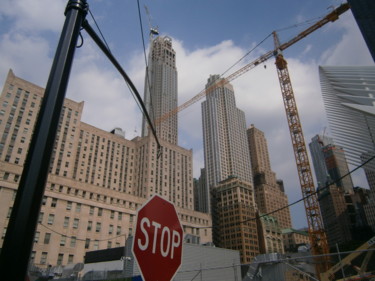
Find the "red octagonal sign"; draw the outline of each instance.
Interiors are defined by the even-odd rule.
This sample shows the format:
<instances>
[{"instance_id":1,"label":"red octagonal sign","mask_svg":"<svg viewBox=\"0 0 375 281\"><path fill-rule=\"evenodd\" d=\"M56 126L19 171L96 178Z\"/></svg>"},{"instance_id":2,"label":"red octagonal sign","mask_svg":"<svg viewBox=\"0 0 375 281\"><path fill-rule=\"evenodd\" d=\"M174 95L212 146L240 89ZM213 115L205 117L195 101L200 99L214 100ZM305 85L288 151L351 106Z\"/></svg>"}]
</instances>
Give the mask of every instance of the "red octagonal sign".
<instances>
[{"instance_id":1,"label":"red octagonal sign","mask_svg":"<svg viewBox=\"0 0 375 281\"><path fill-rule=\"evenodd\" d=\"M170 202L155 194L149 201L138 210L135 234L133 242L133 253L137 261L144 280L145 281L169 281L173 278L181 264L183 236L183 231L176 211L174 205Z\"/></svg>"}]
</instances>

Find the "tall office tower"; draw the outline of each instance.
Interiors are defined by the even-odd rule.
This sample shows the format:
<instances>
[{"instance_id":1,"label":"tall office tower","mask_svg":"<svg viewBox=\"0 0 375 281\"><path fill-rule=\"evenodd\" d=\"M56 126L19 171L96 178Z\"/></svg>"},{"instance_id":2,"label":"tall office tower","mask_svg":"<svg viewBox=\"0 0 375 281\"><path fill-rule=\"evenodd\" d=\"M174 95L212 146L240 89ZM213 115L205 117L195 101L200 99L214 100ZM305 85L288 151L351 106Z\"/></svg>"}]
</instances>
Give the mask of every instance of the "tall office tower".
<instances>
[{"instance_id":1,"label":"tall office tower","mask_svg":"<svg viewBox=\"0 0 375 281\"><path fill-rule=\"evenodd\" d=\"M233 86L227 82L225 85L217 87L207 95L206 100L202 104L204 155L207 187L209 191L216 185L230 176L235 176L244 182L252 183L251 167L249 151L246 138L246 124L244 112L237 108L236 105ZM211 75L206 86L207 89L220 80L219 75Z\"/></svg>"},{"instance_id":2,"label":"tall office tower","mask_svg":"<svg viewBox=\"0 0 375 281\"><path fill-rule=\"evenodd\" d=\"M158 36L151 41L150 50L149 49L148 69L146 69L145 85L144 92L144 101L152 121L157 120L169 112L177 107L178 102L177 90L178 92L177 81L176 56L174 49L172 47L172 39L166 36L162 37ZM172 114L160 123L156 124L156 131L158 136L162 139L173 144L178 144L178 119L177 114ZM146 118L143 118L142 129L142 137L146 136L150 134Z\"/></svg>"},{"instance_id":3,"label":"tall office tower","mask_svg":"<svg viewBox=\"0 0 375 281\"><path fill-rule=\"evenodd\" d=\"M375 86L374 82L375 76L375 66L357 66L346 67L320 66L319 70L321 87L326 113L330 127L335 143L344 149L349 163L357 166L362 164L361 157L363 153L367 153L373 156L375 155L374 142L375 144ZM375 170L375 161L372 161L365 166Z\"/></svg>"},{"instance_id":4,"label":"tall office tower","mask_svg":"<svg viewBox=\"0 0 375 281\"><path fill-rule=\"evenodd\" d=\"M371 0L348 0L351 10L364 38L365 41L374 61L375 61L375 16L374 18L375 10L375 1Z\"/></svg>"},{"instance_id":5,"label":"tall office tower","mask_svg":"<svg viewBox=\"0 0 375 281\"><path fill-rule=\"evenodd\" d=\"M213 206L212 210L213 230L213 241L216 246L240 251L241 262L247 264L251 262L259 253L259 246L256 216L256 205L254 199L254 191L252 185L239 179L238 177L232 176L217 184L212 191L212 198Z\"/></svg>"},{"instance_id":6,"label":"tall office tower","mask_svg":"<svg viewBox=\"0 0 375 281\"><path fill-rule=\"evenodd\" d=\"M268 149L267 141L262 131L258 129L252 124L247 130L248 147L249 147L251 159L252 173L254 178L255 200L260 212L265 214L288 205L288 199L285 193L282 185L278 184L275 173L271 169L270 159ZM286 208L272 215L276 218L281 229L287 228L291 228L291 217L289 208Z\"/></svg>"},{"instance_id":7,"label":"tall office tower","mask_svg":"<svg viewBox=\"0 0 375 281\"><path fill-rule=\"evenodd\" d=\"M199 178L200 179L194 179L194 198L195 210L201 212L205 213L209 213L209 200L206 183L206 173L204 168L202 169L201 170L201 174Z\"/></svg>"},{"instance_id":8,"label":"tall office tower","mask_svg":"<svg viewBox=\"0 0 375 281\"><path fill-rule=\"evenodd\" d=\"M158 193L175 204L185 234L197 236L202 243L212 242L210 215L194 211L193 201L192 152L162 140L163 158L157 159L156 144L152 136L130 140L124 139L124 132L120 129L107 132L81 121L84 102L76 102L69 99L65 99L61 117L39 217L39 222L35 235L35 241L31 256L32 262L39 267L62 265L82 262L87 251L123 246L126 238L134 233L136 211L153 193ZM0 220L1 246L6 231L34 127L44 93L44 89L17 77L10 70L0 98Z\"/></svg>"},{"instance_id":9,"label":"tall office tower","mask_svg":"<svg viewBox=\"0 0 375 281\"><path fill-rule=\"evenodd\" d=\"M343 176L348 174L349 170L344 151L341 147L334 145L332 138L324 136L316 135L309 144L311 154L316 176L318 184L323 187L328 183L335 182L337 187L341 188L345 193L349 194L353 194L353 183L350 175L343 178Z\"/></svg>"},{"instance_id":10,"label":"tall office tower","mask_svg":"<svg viewBox=\"0 0 375 281\"><path fill-rule=\"evenodd\" d=\"M330 248L335 247L336 243L340 244L346 242L350 241L352 239L351 230L351 222L349 210L354 208L347 207L352 204L346 202L346 196L350 199L350 195L345 195L345 192L340 188L335 185L330 185L328 188L321 190L318 188L318 193L319 203L329 246Z\"/></svg>"}]
</instances>

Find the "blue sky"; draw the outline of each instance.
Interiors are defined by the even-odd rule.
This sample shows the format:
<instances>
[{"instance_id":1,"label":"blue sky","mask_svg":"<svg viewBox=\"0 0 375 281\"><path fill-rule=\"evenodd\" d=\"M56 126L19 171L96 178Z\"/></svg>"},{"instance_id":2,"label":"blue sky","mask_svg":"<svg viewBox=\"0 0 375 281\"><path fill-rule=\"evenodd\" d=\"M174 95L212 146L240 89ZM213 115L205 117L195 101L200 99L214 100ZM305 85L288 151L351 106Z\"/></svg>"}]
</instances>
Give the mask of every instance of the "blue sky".
<instances>
[{"instance_id":1,"label":"blue sky","mask_svg":"<svg viewBox=\"0 0 375 281\"><path fill-rule=\"evenodd\" d=\"M179 76L179 105L202 91L210 74L221 74L273 31L296 25L324 15L343 2L335 0L288 0L284 1L206 0L139 0L146 44L148 46L148 20L144 6L149 8L151 25L159 27L160 34L171 36L177 55L177 64ZM321 96L318 72L318 65L374 65L350 10L335 22L328 24L285 51L284 55L287 60L307 144L316 133L329 132ZM11 67L17 76L43 87L46 83L64 20L65 0L2 0L0 15L0 86L4 83L8 71ZM120 126L126 131L126 137L130 139L140 134L142 116L121 77L83 30L84 45L76 51L67 97L77 101L85 101L83 121L107 131ZM301 195L292 148L273 59L253 70L232 81L236 94L237 106L245 112L248 127L252 123L266 134L268 142L272 167L278 178L283 179L290 202L298 200ZM142 96L145 67L137 4L137 0L90 0L89 6L112 51L134 82ZM200 101L179 113L180 146L193 149L194 161L194 176L199 176L199 170L204 166L203 157ZM228 74L273 48L273 40L269 38ZM307 226L302 202L291 209L295 228ZM278 32L281 42L287 41L308 25L304 25ZM353 177L356 184L365 185L363 173L358 173ZM94 28L93 19L88 15L87 18Z\"/></svg>"}]
</instances>

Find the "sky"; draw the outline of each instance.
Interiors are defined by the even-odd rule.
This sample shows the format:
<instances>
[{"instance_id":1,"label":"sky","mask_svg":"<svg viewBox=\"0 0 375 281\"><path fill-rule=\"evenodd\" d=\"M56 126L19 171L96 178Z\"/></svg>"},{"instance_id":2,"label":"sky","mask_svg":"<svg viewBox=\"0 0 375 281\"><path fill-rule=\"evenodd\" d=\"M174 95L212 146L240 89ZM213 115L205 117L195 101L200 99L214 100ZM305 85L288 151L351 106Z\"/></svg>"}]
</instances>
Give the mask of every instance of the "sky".
<instances>
[{"instance_id":1,"label":"sky","mask_svg":"<svg viewBox=\"0 0 375 281\"><path fill-rule=\"evenodd\" d=\"M158 27L161 36L171 36L176 54L178 74L178 103L182 104L203 90L209 75L225 73L225 77L275 47L270 33L276 29L282 44L309 26L311 18L316 20L343 2L336 0L287 0L283 1L241 0L193 0L189 1L175 0L88 0L90 12L86 17L92 27L98 26L112 52L135 84L142 97L145 72L145 58L142 37L142 28L146 53L149 43L149 27ZM336 21L326 25L283 52L287 61L305 138L306 146L316 134L330 134L320 90L318 67L322 65L374 65L351 11L347 11ZM58 42L65 19L64 12L67 0L2 0L0 12L0 84L2 88L10 68L15 75L42 87L46 85ZM131 139L141 133L141 113L121 76L101 52L84 30L82 30L83 45L76 50L66 97L78 102L84 101L83 121L106 131L119 127L126 131L126 138ZM253 124L265 133L268 143L272 168L278 178L283 180L290 203L299 200L302 196L274 60L270 60L231 81L235 91L237 107L245 112L247 125ZM199 177L200 169L204 167L201 116L201 104L202 100L179 112L179 146L193 150L194 177ZM307 227L303 202L291 207L293 228ZM353 174L354 184L366 187L363 171ZM252 49L249 55L228 71L235 63Z\"/></svg>"}]
</instances>

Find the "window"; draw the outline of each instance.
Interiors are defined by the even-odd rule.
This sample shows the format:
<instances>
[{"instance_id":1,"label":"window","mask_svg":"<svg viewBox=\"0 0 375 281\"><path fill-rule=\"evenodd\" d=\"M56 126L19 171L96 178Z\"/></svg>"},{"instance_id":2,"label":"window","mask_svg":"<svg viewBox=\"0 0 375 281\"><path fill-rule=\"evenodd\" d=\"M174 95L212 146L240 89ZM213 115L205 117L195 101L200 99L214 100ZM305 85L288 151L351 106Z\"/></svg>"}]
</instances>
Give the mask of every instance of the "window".
<instances>
[{"instance_id":1,"label":"window","mask_svg":"<svg viewBox=\"0 0 375 281\"><path fill-rule=\"evenodd\" d=\"M45 196L43 196L42 201L42 205L45 206L46 205L47 197Z\"/></svg>"},{"instance_id":2,"label":"window","mask_svg":"<svg viewBox=\"0 0 375 281\"><path fill-rule=\"evenodd\" d=\"M64 220L63 228L64 226L64 228L68 228L69 224L69 223L70 218L69 217L65 217Z\"/></svg>"},{"instance_id":3,"label":"window","mask_svg":"<svg viewBox=\"0 0 375 281\"><path fill-rule=\"evenodd\" d=\"M115 215L115 213L112 209L111 212L110 218L113 219Z\"/></svg>"},{"instance_id":4,"label":"window","mask_svg":"<svg viewBox=\"0 0 375 281\"><path fill-rule=\"evenodd\" d=\"M58 256L57 261L57 265L61 265L63 260L64 254L63 253L59 253Z\"/></svg>"},{"instance_id":5,"label":"window","mask_svg":"<svg viewBox=\"0 0 375 281\"><path fill-rule=\"evenodd\" d=\"M51 203L51 207L54 208L56 207L57 203L57 198L53 198Z\"/></svg>"},{"instance_id":6,"label":"window","mask_svg":"<svg viewBox=\"0 0 375 281\"><path fill-rule=\"evenodd\" d=\"M90 240L88 237L85 242L85 249L89 249L90 245Z\"/></svg>"},{"instance_id":7,"label":"window","mask_svg":"<svg viewBox=\"0 0 375 281\"><path fill-rule=\"evenodd\" d=\"M109 225L109 232L107 233L112 234L113 232L113 225Z\"/></svg>"},{"instance_id":8,"label":"window","mask_svg":"<svg viewBox=\"0 0 375 281\"><path fill-rule=\"evenodd\" d=\"M71 201L67 201L66 211L67 210L71 210L72 208L72 202Z\"/></svg>"},{"instance_id":9,"label":"window","mask_svg":"<svg viewBox=\"0 0 375 281\"><path fill-rule=\"evenodd\" d=\"M78 218L74 218L73 224L73 228L77 229L78 228L79 220Z\"/></svg>"},{"instance_id":10,"label":"window","mask_svg":"<svg viewBox=\"0 0 375 281\"><path fill-rule=\"evenodd\" d=\"M44 244L49 244L51 235L51 233L46 233L44 239Z\"/></svg>"},{"instance_id":11,"label":"window","mask_svg":"<svg viewBox=\"0 0 375 281\"><path fill-rule=\"evenodd\" d=\"M38 223L42 223L44 214L45 213L41 212L40 211L38 219Z\"/></svg>"},{"instance_id":12,"label":"window","mask_svg":"<svg viewBox=\"0 0 375 281\"><path fill-rule=\"evenodd\" d=\"M7 227L4 227L3 230L2 237L0 238L4 239L5 236L7 231Z\"/></svg>"},{"instance_id":13,"label":"window","mask_svg":"<svg viewBox=\"0 0 375 281\"><path fill-rule=\"evenodd\" d=\"M98 250L99 248L99 241L97 240L94 241L94 247L93 245L94 250Z\"/></svg>"},{"instance_id":14,"label":"window","mask_svg":"<svg viewBox=\"0 0 375 281\"><path fill-rule=\"evenodd\" d=\"M49 214L48 219L48 224L51 225L54 223L54 216L55 218L54 214Z\"/></svg>"},{"instance_id":15,"label":"window","mask_svg":"<svg viewBox=\"0 0 375 281\"><path fill-rule=\"evenodd\" d=\"M90 209L89 214L92 215L94 214L94 211L95 207L91 206L90 205Z\"/></svg>"},{"instance_id":16,"label":"window","mask_svg":"<svg viewBox=\"0 0 375 281\"><path fill-rule=\"evenodd\" d=\"M118 214L118 220L122 220L122 213L120 211Z\"/></svg>"},{"instance_id":17,"label":"window","mask_svg":"<svg viewBox=\"0 0 375 281\"><path fill-rule=\"evenodd\" d=\"M92 221L88 221L87 230L87 231L91 231L92 229Z\"/></svg>"},{"instance_id":18,"label":"window","mask_svg":"<svg viewBox=\"0 0 375 281\"><path fill-rule=\"evenodd\" d=\"M121 234L121 226L117 226L117 230L116 234L119 235Z\"/></svg>"},{"instance_id":19,"label":"window","mask_svg":"<svg viewBox=\"0 0 375 281\"><path fill-rule=\"evenodd\" d=\"M46 264L47 256L47 252L42 252L41 259L40 260L40 264Z\"/></svg>"},{"instance_id":20,"label":"window","mask_svg":"<svg viewBox=\"0 0 375 281\"><path fill-rule=\"evenodd\" d=\"M76 237L71 237L70 246L70 247L74 248L76 245Z\"/></svg>"},{"instance_id":21,"label":"window","mask_svg":"<svg viewBox=\"0 0 375 281\"><path fill-rule=\"evenodd\" d=\"M107 243L107 248L112 248L112 243L113 242L109 241Z\"/></svg>"},{"instance_id":22,"label":"window","mask_svg":"<svg viewBox=\"0 0 375 281\"><path fill-rule=\"evenodd\" d=\"M101 230L101 224L102 223L98 222L96 224L96 232L100 232Z\"/></svg>"},{"instance_id":23,"label":"window","mask_svg":"<svg viewBox=\"0 0 375 281\"><path fill-rule=\"evenodd\" d=\"M7 180L9 177L9 173L7 172L5 172L3 178L5 180Z\"/></svg>"},{"instance_id":24,"label":"window","mask_svg":"<svg viewBox=\"0 0 375 281\"><path fill-rule=\"evenodd\" d=\"M34 236L34 243L38 243L40 235L40 232L36 232Z\"/></svg>"},{"instance_id":25,"label":"window","mask_svg":"<svg viewBox=\"0 0 375 281\"><path fill-rule=\"evenodd\" d=\"M102 216L103 210L102 208L98 208L98 216Z\"/></svg>"},{"instance_id":26,"label":"window","mask_svg":"<svg viewBox=\"0 0 375 281\"><path fill-rule=\"evenodd\" d=\"M12 207L9 207L7 215L7 218L10 218L12 210Z\"/></svg>"},{"instance_id":27,"label":"window","mask_svg":"<svg viewBox=\"0 0 375 281\"><path fill-rule=\"evenodd\" d=\"M77 213L81 212L81 203L77 203L76 206L76 212L79 212Z\"/></svg>"},{"instance_id":28,"label":"window","mask_svg":"<svg viewBox=\"0 0 375 281\"><path fill-rule=\"evenodd\" d=\"M60 246L65 246L66 242L66 236L62 235L64 236L61 236L60 242Z\"/></svg>"},{"instance_id":29,"label":"window","mask_svg":"<svg viewBox=\"0 0 375 281\"><path fill-rule=\"evenodd\" d=\"M69 253L68 260L68 264L72 264L74 259L74 255L70 254Z\"/></svg>"}]
</instances>

